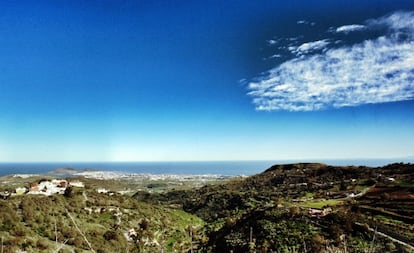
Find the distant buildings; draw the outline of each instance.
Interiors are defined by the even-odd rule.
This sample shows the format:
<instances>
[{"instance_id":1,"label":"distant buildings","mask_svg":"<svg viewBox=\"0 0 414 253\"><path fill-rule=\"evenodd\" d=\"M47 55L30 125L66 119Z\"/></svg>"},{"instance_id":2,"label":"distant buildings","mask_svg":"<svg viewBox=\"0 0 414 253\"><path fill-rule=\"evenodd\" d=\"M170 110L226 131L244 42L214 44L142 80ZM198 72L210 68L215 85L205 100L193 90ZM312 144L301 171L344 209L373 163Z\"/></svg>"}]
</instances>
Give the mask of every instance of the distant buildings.
<instances>
[{"instance_id":1,"label":"distant buildings","mask_svg":"<svg viewBox=\"0 0 414 253\"><path fill-rule=\"evenodd\" d=\"M50 180L42 180L38 182L31 183L28 188L24 187L17 187L13 193L4 192L0 192L0 197L6 198L12 195L15 196L27 194L38 195L43 195L50 196L56 194L64 194L67 187L75 187L84 188L85 186L83 182L76 180L69 182L63 179L54 179Z\"/></svg>"},{"instance_id":2,"label":"distant buildings","mask_svg":"<svg viewBox=\"0 0 414 253\"><path fill-rule=\"evenodd\" d=\"M50 195L59 194L64 194L65 191L69 183L65 180L58 180L54 179L50 181L45 180L41 181L38 183L32 183L30 186L28 194L38 194L50 196ZM17 188L16 191L17 193Z\"/></svg>"}]
</instances>

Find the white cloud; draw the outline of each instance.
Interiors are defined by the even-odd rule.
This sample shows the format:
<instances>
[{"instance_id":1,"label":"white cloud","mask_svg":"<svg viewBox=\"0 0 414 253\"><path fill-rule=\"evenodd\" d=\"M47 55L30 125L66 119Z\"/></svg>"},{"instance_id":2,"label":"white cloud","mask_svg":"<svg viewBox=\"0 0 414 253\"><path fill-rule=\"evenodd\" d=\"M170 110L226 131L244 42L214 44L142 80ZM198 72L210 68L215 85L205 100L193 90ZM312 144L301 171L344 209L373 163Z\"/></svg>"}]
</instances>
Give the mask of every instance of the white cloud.
<instances>
[{"instance_id":1,"label":"white cloud","mask_svg":"<svg viewBox=\"0 0 414 253\"><path fill-rule=\"evenodd\" d=\"M299 56L285 62L270 71L264 76L254 81L250 82L248 86L249 90L248 95L252 96L257 110L268 110L309 111L350 106L356 106L364 104L379 103L408 100L414 99L414 12L399 12L385 17L367 22L370 28L378 25L387 27L388 32L382 36L375 39L366 40L361 43L336 48L326 49L322 52L311 55L306 55L309 51L324 49L329 44L327 40L307 43L295 48L289 48Z\"/></svg>"},{"instance_id":2,"label":"white cloud","mask_svg":"<svg viewBox=\"0 0 414 253\"><path fill-rule=\"evenodd\" d=\"M273 45L278 43L278 40L271 39L266 42L270 45Z\"/></svg>"},{"instance_id":3,"label":"white cloud","mask_svg":"<svg viewBox=\"0 0 414 253\"><path fill-rule=\"evenodd\" d=\"M287 39L289 41L296 41L300 39L302 37L300 36L296 37L292 37Z\"/></svg>"},{"instance_id":4,"label":"white cloud","mask_svg":"<svg viewBox=\"0 0 414 253\"><path fill-rule=\"evenodd\" d=\"M269 57L272 58L279 58L283 56L279 54L275 54Z\"/></svg>"},{"instance_id":5,"label":"white cloud","mask_svg":"<svg viewBox=\"0 0 414 253\"><path fill-rule=\"evenodd\" d=\"M346 25L336 28L335 32L336 31L338 33L347 33L356 31L360 31L366 29L366 26L364 25L352 24L354 25Z\"/></svg>"},{"instance_id":6,"label":"white cloud","mask_svg":"<svg viewBox=\"0 0 414 253\"><path fill-rule=\"evenodd\" d=\"M309 25L313 26L317 23L313 22L312 22L305 20L300 20L296 22L297 24L302 25Z\"/></svg>"},{"instance_id":7,"label":"white cloud","mask_svg":"<svg viewBox=\"0 0 414 253\"><path fill-rule=\"evenodd\" d=\"M367 24L371 27L380 26L384 26L395 32L404 31L404 30L409 31L412 35L414 32L414 12L397 12L390 15L377 19L373 19L368 21Z\"/></svg>"},{"instance_id":8,"label":"white cloud","mask_svg":"<svg viewBox=\"0 0 414 253\"><path fill-rule=\"evenodd\" d=\"M304 43L299 46L295 47L296 46L290 46L288 49L293 53L298 55L305 54L310 52L324 49L326 46L330 44L331 43L327 40L326 39L322 40Z\"/></svg>"}]
</instances>

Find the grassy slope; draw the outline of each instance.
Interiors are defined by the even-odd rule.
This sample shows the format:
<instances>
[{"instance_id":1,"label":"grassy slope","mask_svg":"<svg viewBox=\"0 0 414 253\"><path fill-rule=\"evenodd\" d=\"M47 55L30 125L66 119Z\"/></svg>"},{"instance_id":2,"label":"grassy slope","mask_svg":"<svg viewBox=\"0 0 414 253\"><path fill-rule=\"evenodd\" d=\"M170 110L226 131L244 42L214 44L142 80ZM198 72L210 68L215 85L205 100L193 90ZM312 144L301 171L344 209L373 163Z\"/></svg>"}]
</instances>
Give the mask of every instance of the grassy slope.
<instances>
[{"instance_id":1,"label":"grassy slope","mask_svg":"<svg viewBox=\"0 0 414 253\"><path fill-rule=\"evenodd\" d=\"M18 248L30 252L51 252L64 242L61 252L93 252L114 252L118 251L139 252L159 252L162 247L169 252L176 250L181 251L190 247L191 241L188 229L196 230L203 226L203 221L197 217L180 210L138 202L127 196L116 195L110 196L96 193L92 190L87 191L87 202L79 189L73 193L71 197L57 196L50 197L29 195L14 197L7 200L0 200L0 235L3 239L4 252L15 252ZM138 232L138 238L133 241L127 241L123 233L133 228ZM84 208L92 208L92 214Z\"/></svg>"}]
</instances>

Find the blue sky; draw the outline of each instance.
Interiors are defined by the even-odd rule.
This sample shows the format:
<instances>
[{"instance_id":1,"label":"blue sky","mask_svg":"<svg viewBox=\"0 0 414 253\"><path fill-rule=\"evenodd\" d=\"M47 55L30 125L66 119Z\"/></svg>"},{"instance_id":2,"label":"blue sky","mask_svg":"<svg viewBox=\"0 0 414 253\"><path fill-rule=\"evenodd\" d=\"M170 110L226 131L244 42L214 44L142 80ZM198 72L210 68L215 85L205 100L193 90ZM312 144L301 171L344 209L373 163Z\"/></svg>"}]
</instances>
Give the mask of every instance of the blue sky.
<instances>
[{"instance_id":1,"label":"blue sky","mask_svg":"<svg viewBox=\"0 0 414 253\"><path fill-rule=\"evenodd\" d=\"M414 157L414 149L414 8L414 1L323 0L269 1L182 1L5 1L0 3L0 154L0 161L11 162L50 161L104 161L251 160L391 158Z\"/></svg>"}]
</instances>

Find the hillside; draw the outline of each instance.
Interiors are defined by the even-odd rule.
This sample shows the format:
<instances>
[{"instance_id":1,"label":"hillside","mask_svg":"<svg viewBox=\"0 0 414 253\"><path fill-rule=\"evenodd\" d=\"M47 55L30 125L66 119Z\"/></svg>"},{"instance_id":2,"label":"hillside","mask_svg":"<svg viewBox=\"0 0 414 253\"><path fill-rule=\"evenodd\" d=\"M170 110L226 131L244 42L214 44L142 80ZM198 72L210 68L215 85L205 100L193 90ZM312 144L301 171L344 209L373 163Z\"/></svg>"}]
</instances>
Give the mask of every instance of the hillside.
<instances>
[{"instance_id":1,"label":"hillside","mask_svg":"<svg viewBox=\"0 0 414 253\"><path fill-rule=\"evenodd\" d=\"M247 178L235 178L225 184L210 185L190 191L175 191L162 194L153 194L137 193L134 197L145 201L166 203L180 205L185 211L197 215L206 221L206 236L210 239L203 246L204 252L247 252L255 250L259 252L317 252L326 250L330 252L409 252L414 250L413 245L414 232L412 216L414 208L414 165L406 164L394 164L379 168L345 166L341 167L314 163L302 163L298 164L275 165L264 172ZM385 236L378 236L381 231Z\"/></svg>"},{"instance_id":2,"label":"hillside","mask_svg":"<svg viewBox=\"0 0 414 253\"><path fill-rule=\"evenodd\" d=\"M135 200L129 196L106 190L101 187L119 187L124 184L120 182L116 185L116 181L96 180L81 178L75 178L85 183L85 187L68 187L63 194L44 195L46 192L32 190L32 186L29 193L5 197L0 200L0 225L1 253L30 252L87 252L108 253L120 251L125 252L174 252L185 252L192 247L192 238L198 239L198 231L205 223L198 217L177 209L170 208L165 206L148 204ZM51 182L47 179L34 177L31 185L42 185L42 182ZM97 188L93 185L100 185L101 188ZM27 177L24 181L31 180Z\"/></svg>"},{"instance_id":3,"label":"hillside","mask_svg":"<svg viewBox=\"0 0 414 253\"><path fill-rule=\"evenodd\" d=\"M0 178L0 222L1 252L208 252L414 252L414 164L393 164L378 168L346 166L333 166L315 163L299 163L273 166L262 173L248 177L237 177L224 180L210 181L202 186L193 178L182 186L179 178L136 180L130 178L110 179L93 179L80 176L57 180L49 176L34 176L22 177L8 176ZM9 194L16 187L15 193Z\"/></svg>"}]
</instances>

